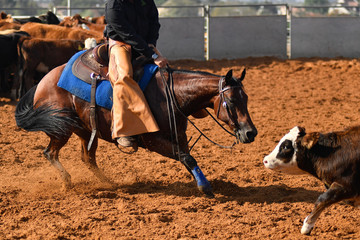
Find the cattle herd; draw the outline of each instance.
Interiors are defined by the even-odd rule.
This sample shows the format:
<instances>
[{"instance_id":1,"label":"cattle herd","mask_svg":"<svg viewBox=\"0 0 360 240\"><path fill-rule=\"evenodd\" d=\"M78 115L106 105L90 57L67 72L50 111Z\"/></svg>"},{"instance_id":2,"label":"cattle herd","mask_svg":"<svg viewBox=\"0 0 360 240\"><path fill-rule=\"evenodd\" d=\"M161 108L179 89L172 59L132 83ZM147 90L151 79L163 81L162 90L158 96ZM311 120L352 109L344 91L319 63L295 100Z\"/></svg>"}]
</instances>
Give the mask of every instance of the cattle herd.
<instances>
[{"instance_id":1,"label":"cattle herd","mask_svg":"<svg viewBox=\"0 0 360 240\"><path fill-rule=\"evenodd\" d=\"M0 92L15 99L20 97L43 77L47 73L52 69L67 62L76 52L93 46L104 41L103 34L105 26L105 20L104 16L90 19L86 19L77 14L70 17L65 17L62 21L53 13L50 10L47 14L37 17L33 17L17 19L3 12L0 13L0 44L1 48L0 73ZM87 41L90 45L84 46Z\"/></svg>"},{"instance_id":2,"label":"cattle herd","mask_svg":"<svg viewBox=\"0 0 360 240\"><path fill-rule=\"evenodd\" d=\"M104 41L103 32L106 24L104 16L90 20L77 15L70 17L66 17L61 21L52 12L48 12L46 15L24 19L15 19L3 12L0 15L0 44L1 48L0 71L0 92L7 94L13 99L17 99L33 86L39 82L42 77L52 69L67 62L76 52L85 48L89 48ZM264 158L263 162L266 168L292 174L300 174L307 173L316 177L324 183L327 192L320 195L311 214L305 220L300 233L310 234L316 220L324 209L334 203L345 200L355 206L359 205L360 185L360 138L360 128L356 127L342 132L322 133L306 133L302 127L295 127L281 139L273 151ZM93 46L86 46L85 42L89 42L89 38Z\"/></svg>"}]
</instances>

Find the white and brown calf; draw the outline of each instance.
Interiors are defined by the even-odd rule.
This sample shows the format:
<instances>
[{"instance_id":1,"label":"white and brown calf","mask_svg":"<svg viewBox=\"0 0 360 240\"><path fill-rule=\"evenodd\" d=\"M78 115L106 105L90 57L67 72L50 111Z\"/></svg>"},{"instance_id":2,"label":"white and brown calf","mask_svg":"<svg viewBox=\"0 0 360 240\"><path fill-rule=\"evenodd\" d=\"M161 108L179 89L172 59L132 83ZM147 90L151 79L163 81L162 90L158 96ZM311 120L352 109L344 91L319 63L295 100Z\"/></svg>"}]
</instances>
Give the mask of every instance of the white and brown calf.
<instances>
[{"instance_id":1,"label":"white and brown calf","mask_svg":"<svg viewBox=\"0 0 360 240\"><path fill-rule=\"evenodd\" d=\"M304 128L300 127L295 127L287 134L283 137L273 151L264 158L263 162L266 168L290 174L302 174L307 173L312 175L320 180L325 184L327 191L320 195L315 203L315 207L309 216L305 218L301 231L302 234L309 234L313 228L317 219L323 210L330 205L344 200L348 200L355 206L359 206L360 202L360 125L346 130L337 132L323 133L316 132L306 133Z\"/></svg>"}]
</instances>

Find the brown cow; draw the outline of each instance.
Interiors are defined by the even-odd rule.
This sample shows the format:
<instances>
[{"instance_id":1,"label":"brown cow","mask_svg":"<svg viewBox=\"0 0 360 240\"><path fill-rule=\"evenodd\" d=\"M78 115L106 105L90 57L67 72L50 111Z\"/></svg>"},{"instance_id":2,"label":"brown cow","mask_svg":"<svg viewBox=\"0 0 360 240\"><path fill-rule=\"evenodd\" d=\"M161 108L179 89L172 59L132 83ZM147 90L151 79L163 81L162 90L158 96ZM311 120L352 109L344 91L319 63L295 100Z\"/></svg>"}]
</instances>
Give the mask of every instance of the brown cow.
<instances>
[{"instance_id":1,"label":"brown cow","mask_svg":"<svg viewBox=\"0 0 360 240\"><path fill-rule=\"evenodd\" d=\"M283 137L273 151L263 159L265 167L273 170L291 174L302 174L307 173L319 179L325 184L327 191L319 196L315 203L315 207L309 216L305 218L301 231L302 234L309 234L313 228L317 219L323 210L333 204L345 200L350 201L353 206L360 206L360 125L343 131L324 133L314 132L306 134L304 128L300 127L295 127L287 134Z\"/></svg>"},{"instance_id":2,"label":"brown cow","mask_svg":"<svg viewBox=\"0 0 360 240\"><path fill-rule=\"evenodd\" d=\"M8 29L12 29L19 30L21 28L21 24L12 22L8 22L7 20L0 20L0 31L6 30Z\"/></svg>"},{"instance_id":3,"label":"brown cow","mask_svg":"<svg viewBox=\"0 0 360 240\"><path fill-rule=\"evenodd\" d=\"M56 40L36 38L24 37L19 40L18 49L20 58L19 69L19 82L15 86L17 92L20 88L20 97L28 90L37 83L36 74L39 73L45 74L54 68L65 63L78 51L84 49L84 41L80 40L72 40L68 39Z\"/></svg>"},{"instance_id":4,"label":"brown cow","mask_svg":"<svg viewBox=\"0 0 360 240\"><path fill-rule=\"evenodd\" d=\"M14 22L14 20L10 14L6 14L6 13L2 11L0 14L0 20L2 20L12 23L10 22Z\"/></svg>"},{"instance_id":5,"label":"brown cow","mask_svg":"<svg viewBox=\"0 0 360 240\"><path fill-rule=\"evenodd\" d=\"M66 17L60 22L59 26L72 27L76 27L86 29L103 33L104 30L106 25L105 24L101 24L93 23L83 18L78 14L75 15L71 17Z\"/></svg>"},{"instance_id":6,"label":"brown cow","mask_svg":"<svg viewBox=\"0 0 360 240\"><path fill-rule=\"evenodd\" d=\"M102 16L90 18L88 19L91 23L102 24L107 24L106 20L104 15Z\"/></svg>"},{"instance_id":7,"label":"brown cow","mask_svg":"<svg viewBox=\"0 0 360 240\"><path fill-rule=\"evenodd\" d=\"M69 28L61 26L47 24L35 23L30 22L25 24L21 26L21 30L26 32L30 34L30 36L37 38L54 39L69 39L85 41L85 39L90 38L95 38L98 44L104 41L103 37L103 33L83 29L79 28Z\"/></svg>"}]
</instances>

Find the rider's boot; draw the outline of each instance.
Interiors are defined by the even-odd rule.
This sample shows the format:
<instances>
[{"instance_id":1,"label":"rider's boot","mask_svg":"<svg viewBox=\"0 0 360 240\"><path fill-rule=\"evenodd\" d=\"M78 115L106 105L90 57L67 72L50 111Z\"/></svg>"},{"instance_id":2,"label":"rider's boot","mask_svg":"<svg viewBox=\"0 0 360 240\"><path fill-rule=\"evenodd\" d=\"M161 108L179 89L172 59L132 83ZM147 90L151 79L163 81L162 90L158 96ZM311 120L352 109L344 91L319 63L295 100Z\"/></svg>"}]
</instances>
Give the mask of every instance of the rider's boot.
<instances>
[{"instance_id":1,"label":"rider's boot","mask_svg":"<svg viewBox=\"0 0 360 240\"><path fill-rule=\"evenodd\" d=\"M138 149L138 145L135 137L133 136L123 136L125 137L120 137L116 139L117 142L119 146L127 150L126 151L126 152L133 153L137 151Z\"/></svg>"}]
</instances>

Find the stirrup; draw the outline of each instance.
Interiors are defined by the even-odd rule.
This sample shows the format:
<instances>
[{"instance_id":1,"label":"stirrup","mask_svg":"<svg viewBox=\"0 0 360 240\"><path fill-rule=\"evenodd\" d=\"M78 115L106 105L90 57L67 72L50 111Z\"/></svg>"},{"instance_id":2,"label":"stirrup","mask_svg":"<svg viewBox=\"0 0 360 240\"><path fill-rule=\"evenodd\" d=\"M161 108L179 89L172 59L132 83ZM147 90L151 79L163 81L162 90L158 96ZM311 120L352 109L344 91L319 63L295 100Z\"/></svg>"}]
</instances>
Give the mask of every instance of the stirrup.
<instances>
[{"instance_id":1,"label":"stirrup","mask_svg":"<svg viewBox=\"0 0 360 240\"><path fill-rule=\"evenodd\" d=\"M138 145L135 138L131 136L127 136L129 137L120 137L116 139L116 145L119 150L123 152L128 154L132 154L138 151Z\"/></svg>"}]
</instances>

